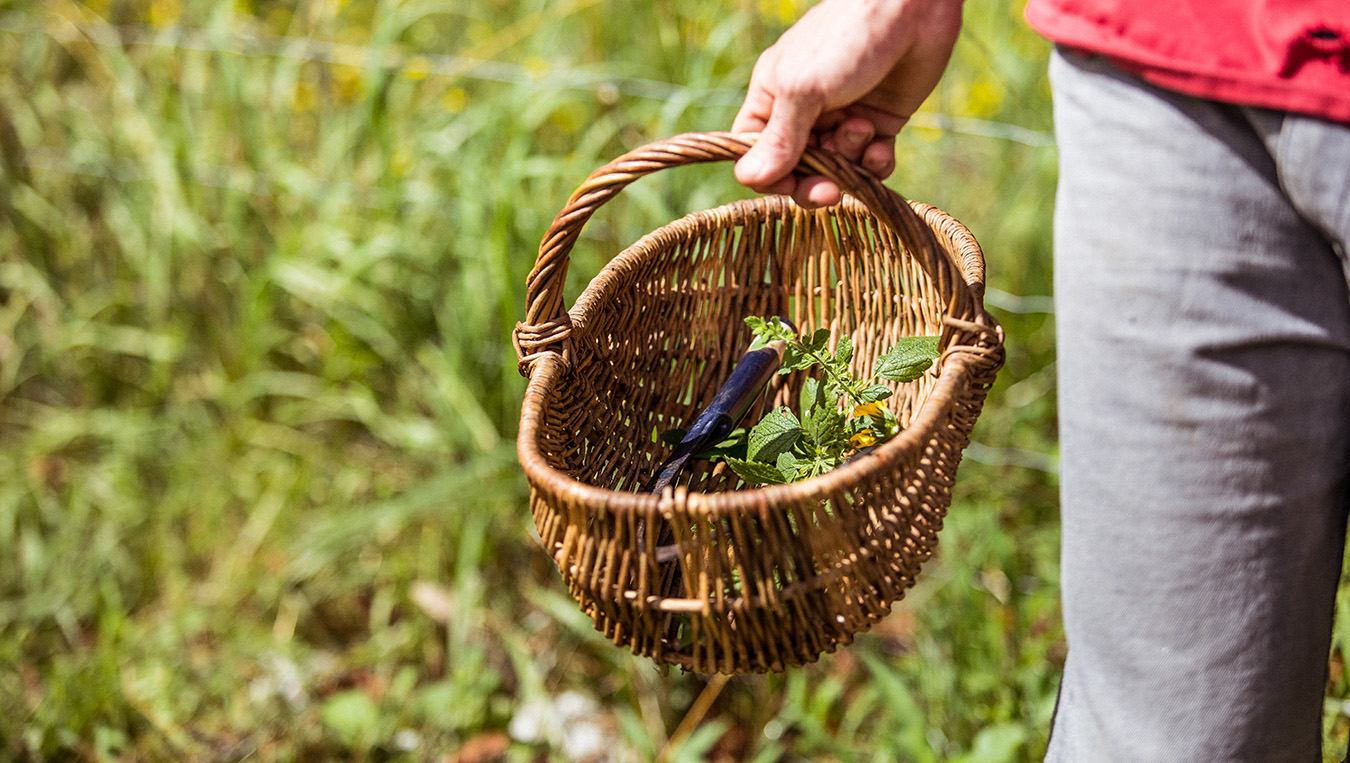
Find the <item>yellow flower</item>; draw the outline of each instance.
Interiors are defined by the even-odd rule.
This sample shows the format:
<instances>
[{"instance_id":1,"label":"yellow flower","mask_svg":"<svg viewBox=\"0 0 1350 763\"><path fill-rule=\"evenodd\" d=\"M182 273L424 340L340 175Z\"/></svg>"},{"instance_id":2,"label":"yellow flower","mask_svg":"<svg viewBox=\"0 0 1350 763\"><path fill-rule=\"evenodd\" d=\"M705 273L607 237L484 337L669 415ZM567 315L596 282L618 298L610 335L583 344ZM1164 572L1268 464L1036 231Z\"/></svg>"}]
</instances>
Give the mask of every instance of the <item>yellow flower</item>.
<instances>
[{"instance_id":1,"label":"yellow flower","mask_svg":"<svg viewBox=\"0 0 1350 763\"><path fill-rule=\"evenodd\" d=\"M296 81L292 102L292 107L295 112L307 112L313 109L316 104L316 94L314 84L305 80Z\"/></svg>"},{"instance_id":2,"label":"yellow flower","mask_svg":"<svg viewBox=\"0 0 1350 763\"><path fill-rule=\"evenodd\" d=\"M531 80L538 80L545 76L553 67L548 60L538 56L533 56L526 59L523 63L523 68Z\"/></svg>"},{"instance_id":3,"label":"yellow flower","mask_svg":"<svg viewBox=\"0 0 1350 763\"><path fill-rule=\"evenodd\" d=\"M412 164L413 156L412 152L406 147L400 146L393 151L389 162L390 168L395 177L402 177L406 175L407 171Z\"/></svg>"},{"instance_id":4,"label":"yellow flower","mask_svg":"<svg viewBox=\"0 0 1350 763\"><path fill-rule=\"evenodd\" d=\"M883 415L884 407L880 401L876 401L855 407L852 413L852 417L879 417Z\"/></svg>"},{"instance_id":5,"label":"yellow flower","mask_svg":"<svg viewBox=\"0 0 1350 763\"><path fill-rule=\"evenodd\" d=\"M176 0L156 0L150 4L148 16L151 25L160 28L172 26L178 22L181 14L181 8Z\"/></svg>"},{"instance_id":6,"label":"yellow flower","mask_svg":"<svg viewBox=\"0 0 1350 763\"><path fill-rule=\"evenodd\" d=\"M1004 93L998 82L992 79L982 79L976 81L968 87L966 95L966 110L969 115L977 117L989 117L994 115L1002 104L1004 99Z\"/></svg>"},{"instance_id":7,"label":"yellow flower","mask_svg":"<svg viewBox=\"0 0 1350 763\"><path fill-rule=\"evenodd\" d=\"M806 5L795 0L758 0L758 10L760 14L774 19L780 23L786 24L790 23L800 15L803 9L799 7Z\"/></svg>"},{"instance_id":8,"label":"yellow flower","mask_svg":"<svg viewBox=\"0 0 1350 763\"><path fill-rule=\"evenodd\" d=\"M403 76L413 80L418 81L425 79L431 71L433 67L432 62L425 56L418 55L410 58L404 62L403 72Z\"/></svg>"},{"instance_id":9,"label":"yellow flower","mask_svg":"<svg viewBox=\"0 0 1350 763\"><path fill-rule=\"evenodd\" d=\"M465 89L458 87L452 87L447 90L442 97L442 105L445 110L452 114L457 114L461 113L465 110L468 99L468 95Z\"/></svg>"},{"instance_id":10,"label":"yellow flower","mask_svg":"<svg viewBox=\"0 0 1350 763\"><path fill-rule=\"evenodd\" d=\"M358 99L365 92L364 70L359 67L343 64L335 64L331 69L331 86L333 97L345 103L350 103Z\"/></svg>"},{"instance_id":11,"label":"yellow flower","mask_svg":"<svg viewBox=\"0 0 1350 763\"><path fill-rule=\"evenodd\" d=\"M855 450L867 447L875 444L878 441L871 429L867 429L854 434L849 441L850 446Z\"/></svg>"}]
</instances>

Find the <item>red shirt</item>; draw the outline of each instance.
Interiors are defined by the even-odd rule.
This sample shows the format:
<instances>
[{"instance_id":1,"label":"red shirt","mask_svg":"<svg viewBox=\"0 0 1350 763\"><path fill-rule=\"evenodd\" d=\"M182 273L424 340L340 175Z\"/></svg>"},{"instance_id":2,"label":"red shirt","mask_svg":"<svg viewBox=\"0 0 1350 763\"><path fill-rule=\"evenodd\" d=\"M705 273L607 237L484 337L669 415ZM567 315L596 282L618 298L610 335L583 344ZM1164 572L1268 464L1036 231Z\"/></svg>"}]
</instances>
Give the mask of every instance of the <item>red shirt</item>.
<instances>
[{"instance_id":1,"label":"red shirt","mask_svg":"<svg viewBox=\"0 0 1350 763\"><path fill-rule=\"evenodd\" d=\"M1121 67L1160 87L1214 100L1304 113L1350 124L1350 0L1029 0L1024 15L1037 32L1058 43L1105 55Z\"/></svg>"}]
</instances>

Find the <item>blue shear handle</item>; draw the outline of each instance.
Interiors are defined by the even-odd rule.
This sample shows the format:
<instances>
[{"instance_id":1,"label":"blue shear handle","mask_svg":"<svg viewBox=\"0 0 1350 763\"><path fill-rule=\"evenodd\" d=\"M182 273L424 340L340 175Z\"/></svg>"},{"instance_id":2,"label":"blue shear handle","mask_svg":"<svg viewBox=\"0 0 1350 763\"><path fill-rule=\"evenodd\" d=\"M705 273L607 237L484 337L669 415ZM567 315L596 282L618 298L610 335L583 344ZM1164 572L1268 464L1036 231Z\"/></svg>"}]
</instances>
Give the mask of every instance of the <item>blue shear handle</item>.
<instances>
[{"instance_id":1,"label":"blue shear handle","mask_svg":"<svg viewBox=\"0 0 1350 763\"><path fill-rule=\"evenodd\" d=\"M765 347L746 353L725 383L721 386L708 406L698 415L686 434L642 492L660 492L669 485L691 456L721 442L741 421L764 387L780 366L785 348L784 341L776 340Z\"/></svg>"},{"instance_id":2,"label":"blue shear handle","mask_svg":"<svg viewBox=\"0 0 1350 763\"><path fill-rule=\"evenodd\" d=\"M784 342L777 341L763 348L746 353L731 375L718 391L706 409L700 413L677 448L676 453L686 447L698 452L714 445L726 438L741 421L764 387L780 366L784 348Z\"/></svg>"}]
</instances>

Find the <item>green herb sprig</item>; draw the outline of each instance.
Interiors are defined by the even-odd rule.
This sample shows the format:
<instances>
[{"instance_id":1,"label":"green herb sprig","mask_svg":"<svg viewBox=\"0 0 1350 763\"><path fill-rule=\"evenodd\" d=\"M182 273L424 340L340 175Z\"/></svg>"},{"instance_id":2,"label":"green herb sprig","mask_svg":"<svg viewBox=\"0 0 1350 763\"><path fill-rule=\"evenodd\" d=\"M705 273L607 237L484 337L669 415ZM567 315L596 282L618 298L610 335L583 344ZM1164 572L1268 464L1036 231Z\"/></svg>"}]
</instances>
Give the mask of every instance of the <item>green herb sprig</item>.
<instances>
[{"instance_id":1,"label":"green herb sprig","mask_svg":"<svg viewBox=\"0 0 1350 763\"><path fill-rule=\"evenodd\" d=\"M787 343L779 374L820 366L821 379L809 378L803 383L796 414L783 405L765 415L745 436L745 458L725 452L718 454L741 479L751 485L780 484L808 479L840 466L847 457L861 449L884 442L900 431L899 421L881 402L893 394L884 381L905 383L919 378L939 356L939 336L904 337L875 361L873 375L863 379L854 376L849 366L854 349L848 336L840 337L832 353L829 349L829 329L819 329L808 338L801 337L778 318L747 317L746 322L755 334L752 350L778 339Z\"/></svg>"}]
</instances>

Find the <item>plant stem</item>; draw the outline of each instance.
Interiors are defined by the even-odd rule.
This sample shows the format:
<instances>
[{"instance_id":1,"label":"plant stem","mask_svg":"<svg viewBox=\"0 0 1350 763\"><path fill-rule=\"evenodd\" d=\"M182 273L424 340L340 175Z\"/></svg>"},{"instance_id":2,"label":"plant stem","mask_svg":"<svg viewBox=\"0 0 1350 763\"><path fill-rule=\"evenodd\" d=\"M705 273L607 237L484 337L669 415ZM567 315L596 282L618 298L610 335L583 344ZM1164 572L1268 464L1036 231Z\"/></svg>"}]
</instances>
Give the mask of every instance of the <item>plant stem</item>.
<instances>
[{"instance_id":1,"label":"plant stem","mask_svg":"<svg viewBox=\"0 0 1350 763\"><path fill-rule=\"evenodd\" d=\"M842 391L842 395L847 397L855 407L862 404L848 380L843 378L832 370L831 365L833 358L827 355L823 357L805 344L798 341L799 346L803 349L803 354L810 358L823 369L825 373Z\"/></svg>"}]
</instances>

